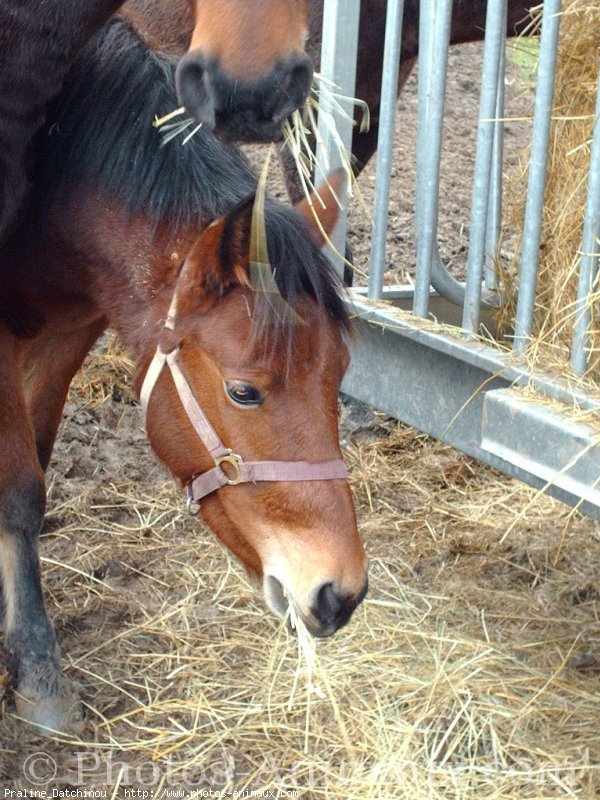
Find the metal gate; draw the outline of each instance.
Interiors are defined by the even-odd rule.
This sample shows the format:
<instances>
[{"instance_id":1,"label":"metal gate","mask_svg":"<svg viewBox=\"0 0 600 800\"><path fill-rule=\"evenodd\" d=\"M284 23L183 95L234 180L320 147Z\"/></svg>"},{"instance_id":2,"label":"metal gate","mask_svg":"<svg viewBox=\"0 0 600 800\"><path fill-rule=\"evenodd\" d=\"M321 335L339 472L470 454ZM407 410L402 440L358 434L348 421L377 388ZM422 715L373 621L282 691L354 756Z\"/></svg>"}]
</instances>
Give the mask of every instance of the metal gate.
<instances>
[{"instance_id":1,"label":"metal gate","mask_svg":"<svg viewBox=\"0 0 600 800\"><path fill-rule=\"evenodd\" d=\"M495 301L496 278L490 257L498 242L502 167L505 0L488 0L481 93L466 278L463 284L450 275L438 256L436 241L443 106L452 0L420 0L416 233L416 277L414 286L383 287L391 157L393 144L403 0L388 0L373 229L368 288L351 291L351 301L358 318L359 336L342 390L429 434L600 519L600 437L593 418L600 422L600 398L559 377L532 370L522 358L532 327L557 46L561 17L561 0L544 1L525 217L518 300L512 352L504 352L477 337L481 321ZM597 275L600 244L600 95L598 91L579 272L578 308L572 347L573 374L585 372L591 311L588 298ZM342 94L353 96L360 0L326 0L321 72L340 86ZM339 158L330 133L320 128L318 159L329 166ZM347 145L351 142L351 123L339 120L339 134ZM335 234L336 249L343 253L346 232L343 220ZM572 410L588 409L592 425L573 419ZM523 394L524 387L535 388L537 400Z\"/></svg>"}]
</instances>

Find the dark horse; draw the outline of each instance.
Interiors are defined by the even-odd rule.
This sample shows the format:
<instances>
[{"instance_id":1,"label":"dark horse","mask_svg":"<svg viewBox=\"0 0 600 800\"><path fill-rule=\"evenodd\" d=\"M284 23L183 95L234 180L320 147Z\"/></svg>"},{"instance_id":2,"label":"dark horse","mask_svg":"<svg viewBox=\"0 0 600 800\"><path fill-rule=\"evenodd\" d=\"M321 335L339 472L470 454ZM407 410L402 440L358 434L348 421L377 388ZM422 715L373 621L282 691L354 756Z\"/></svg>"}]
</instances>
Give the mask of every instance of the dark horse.
<instances>
[{"instance_id":1,"label":"dark horse","mask_svg":"<svg viewBox=\"0 0 600 800\"><path fill-rule=\"evenodd\" d=\"M162 0L152 4L152 26L155 33L168 38L173 27L187 31L181 51L190 50L180 65L178 82L181 100L173 104L174 108L182 102L199 121L233 139L267 141L280 138L283 119L303 103L311 84L312 66L303 49L307 31L307 0ZM33 134L43 123L46 105L59 91L67 71L84 44L120 6L124 0L2 0L0 7L0 241L20 206L27 184L26 153Z\"/></svg>"},{"instance_id":2,"label":"dark horse","mask_svg":"<svg viewBox=\"0 0 600 800\"><path fill-rule=\"evenodd\" d=\"M356 96L368 104L371 112L371 127L366 133L360 133L357 128L353 138L352 151L355 158L355 170L358 174L376 151L379 125L380 90L382 77L387 0L361 0L357 64ZM194 29L194 21L191 12L185 13L185 8L158 0L130 0L125 9L134 16L137 25L145 30L157 49L165 49L176 55L183 55ZM454 0L450 36L450 44L456 44L482 40L485 32L486 0ZM418 58L419 0L405 0L403 20L399 85L401 91ZM309 0L307 52L318 69L320 63L324 0ZM507 36L514 36L525 31L530 21L529 10L534 4L529 0L507 0ZM292 199L297 200L302 192L297 178L295 165L290 161L286 166L288 185ZM180 70L184 63L194 63L194 57L186 56L182 61ZM189 102L189 111L194 114L195 103ZM202 36L197 26L195 35ZM195 89L196 98L201 94Z\"/></svg>"},{"instance_id":3,"label":"dark horse","mask_svg":"<svg viewBox=\"0 0 600 800\"><path fill-rule=\"evenodd\" d=\"M268 255L278 292L257 292L248 255L255 180L242 156L201 131L185 146L160 147L160 136L148 122L173 108L175 59L150 51L129 21L115 19L91 42L74 65L36 143L36 177L25 220L0 250L0 275L10 275L9 302L0 316L0 565L5 607L5 642L15 670L17 713L36 724L61 730L77 728L81 721L79 699L60 669L56 638L43 606L37 546L45 505L44 471L49 462L69 384L96 338L112 325L135 356L137 388L145 402L147 434L154 451L196 501L202 500L203 518L221 540L261 580L267 605L281 616L291 601L315 636L329 635L347 622L366 590L366 560L340 455L337 427L337 393L349 356L342 337L349 324L335 277L319 248L320 235L306 203L292 209L268 201L265 214ZM320 223L329 232L337 217L329 192L321 193L327 206Z\"/></svg>"}]
</instances>

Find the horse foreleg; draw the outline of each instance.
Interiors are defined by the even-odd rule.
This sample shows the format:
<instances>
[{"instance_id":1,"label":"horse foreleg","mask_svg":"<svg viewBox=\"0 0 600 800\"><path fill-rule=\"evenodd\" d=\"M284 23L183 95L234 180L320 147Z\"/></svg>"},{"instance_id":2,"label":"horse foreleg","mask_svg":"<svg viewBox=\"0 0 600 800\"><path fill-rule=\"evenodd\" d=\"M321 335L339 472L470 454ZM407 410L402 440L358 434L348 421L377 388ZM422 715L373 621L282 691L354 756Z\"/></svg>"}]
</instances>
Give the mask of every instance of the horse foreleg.
<instances>
[{"instance_id":1,"label":"horse foreleg","mask_svg":"<svg viewBox=\"0 0 600 800\"><path fill-rule=\"evenodd\" d=\"M45 511L45 493L44 478L37 454L34 435L23 391L18 355L20 343L0 325L0 574L3 589L5 642L16 680L16 705L18 715L37 725L56 730L77 730L81 727L82 715L76 694L61 672L55 633L44 609L41 586L37 542Z\"/></svg>"},{"instance_id":2,"label":"horse foreleg","mask_svg":"<svg viewBox=\"0 0 600 800\"><path fill-rule=\"evenodd\" d=\"M43 516L44 506L42 502L36 522L36 532L32 538L30 559L21 559L21 581L30 585L32 604L47 624L38 637L36 626L33 640L38 642L39 652L11 646L12 640L18 638L17 630L29 641L33 639L29 620L35 616L31 611L7 617L8 626L13 631L12 638L7 634L7 646L16 663L17 681L16 704L19 715L35 725L65 732L80 732L83 726L83 717L79 695L72 683L65 678L59 667L59 651L52 629L43 609L35 541ZM105 328L105 320L97 320L73 333L42 336L27 344L22 359L22 388L39 470L45 470L49 462L70 383L92 345ZM8 588L7 596L15 596L17 581L13 579L5 584ZM17 569L9 567L8 573L17 575Z\"/></svg>"},{"instance_id":3,"label":"horse foreleg","mask_svg":"<svg viewBox=\"0 0 600 800\"><path fill-rule=\"evenodd\" d=\"M105 326L101 319L69 335L43 336L31 342L19 343L0 326L0 515L0 564L5 610L5 643L12 662L16 684L16 706L18 715L35 725L54 730L77 733L82 728L83 718L79 696L72 684L63 676L59 663L59 652L54 631L44 609L37 549L37 539L45 511L45 491L43 471L49 461L69 385L89 349Z\"/></svg>"},{"instance_id":4,"label":"horse foreleg","mask_svg":"<svg viewBox=\"0 0 600 800\"><path fill-rule=\"evenodd\" d=\"M102 318L73 332L50 335L38 338L28 346L23 384L27 405L32 422L39 461L44 471L48 466L70 384L74 376L81 366L86 355L106 327L106 321Z\"/></svg>"}]
</instances>

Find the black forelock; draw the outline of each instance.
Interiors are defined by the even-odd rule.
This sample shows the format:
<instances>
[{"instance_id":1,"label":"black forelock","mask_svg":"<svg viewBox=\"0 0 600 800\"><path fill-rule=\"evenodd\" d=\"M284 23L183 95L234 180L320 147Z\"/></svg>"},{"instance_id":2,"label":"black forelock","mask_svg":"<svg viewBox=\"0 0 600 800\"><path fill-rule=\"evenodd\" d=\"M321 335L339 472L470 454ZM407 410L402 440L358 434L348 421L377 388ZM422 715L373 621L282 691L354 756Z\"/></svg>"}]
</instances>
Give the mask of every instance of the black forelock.
<instances>
[{"instance_id":1,"label":"black forelock","mask_svg":"<svg viewBox=\"0 0 600 800\"><path fill-rule=\"evenodd\" d=\"M292 309L297 309L299 296L307 295L315 299L320 307L325 308L330 316L346 330L350 328L346 307L342 298L344 289L341 280L330 262L314 242L307 223L293 208L267 201L265 211L269 260L277 286L283 298Z\"/></svg>"}]
</instances>

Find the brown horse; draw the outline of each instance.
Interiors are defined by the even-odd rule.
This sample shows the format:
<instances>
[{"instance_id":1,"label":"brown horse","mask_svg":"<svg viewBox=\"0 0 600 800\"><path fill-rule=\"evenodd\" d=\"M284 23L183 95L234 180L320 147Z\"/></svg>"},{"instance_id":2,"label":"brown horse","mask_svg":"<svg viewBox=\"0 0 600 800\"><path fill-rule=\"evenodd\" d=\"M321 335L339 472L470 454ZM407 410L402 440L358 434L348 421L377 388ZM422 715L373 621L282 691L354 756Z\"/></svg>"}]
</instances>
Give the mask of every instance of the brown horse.
<instances>
[{"instance_id":1,"label":"brown horse","mask_svg":"<svg viewBox=\"0 0 600 800\"><path fill-rule=\"evenodd\" d=\"M239 141L273 141L281 138L283 122L293 111L302 106L310 89L313 71L311 61L303 51L308 32L308 0L221 0L218 4L213 0L168 0L129 0L122 10L146 36L148 44L154 49L182 57L177 69L177 93L188 114L224 138Z\"/></svg>"},{"instance_id":2,"label":"brown horse","mask_svg":"<svg viewBox=\"0 0 600 800\"><path fill-rule=\"evenodd\" d=\"M182 101L199 121L232 139L266 141L279 138L284 118L304 102L313 75L310 61L302 52L307 32L307 0L162 0L154 5L152 21L155 34L168 39L173 29L186 32L181 50L191 50L182 63L178 79ZM0 6L0 240L4 236L20 205L27 186L27 149L33 135L43 122L47 103L56 95L73 60L88 40L119 7L124 0L45 0L41 3L30 0L4 0Z\"/></svg>"},{"instance_id":3,"label":"brown horse","mask_svg":"<svg viewBox=\"0 0 600 800\"><path fill-rule=\"evenodd\" d=\"M11 275L4 294L11 300L0 310L0 571L4 593L6 646L15 669L17 713L36 724L60 730L77 729L81 722L79 699L60 669L55 635L43 607L36 542L45 507L44 471L49 461L69 384L95 340L108 325L114 327L136 358L136 386L144 398L148 436L154 451L201 506L204 519L220 539L262 582L267 606L282 616L290 599L314 635L327 636L346 623L366 591L366 560L340 455L337 427L337 393L349 356L342 337L349 324L337 281L319 248L320 235L305 204L293 210L268 201L265 214L268 254L278 292L256 292L248 254L255 180L241 154L200 131L186 146L165 146L147 121L171 108L175 100L174 81L175 59L150 51L129 22L115 19L92 41L74 65L36 143L36 180L26 219L0 252L0 275ZM331 196L324 191L323 229L330 231L337 215Z\"/></svg>"}]
</instances>

